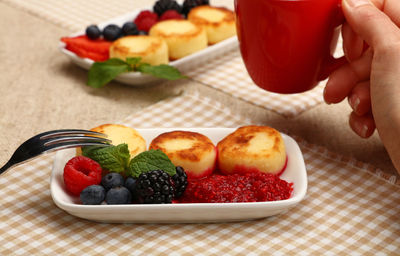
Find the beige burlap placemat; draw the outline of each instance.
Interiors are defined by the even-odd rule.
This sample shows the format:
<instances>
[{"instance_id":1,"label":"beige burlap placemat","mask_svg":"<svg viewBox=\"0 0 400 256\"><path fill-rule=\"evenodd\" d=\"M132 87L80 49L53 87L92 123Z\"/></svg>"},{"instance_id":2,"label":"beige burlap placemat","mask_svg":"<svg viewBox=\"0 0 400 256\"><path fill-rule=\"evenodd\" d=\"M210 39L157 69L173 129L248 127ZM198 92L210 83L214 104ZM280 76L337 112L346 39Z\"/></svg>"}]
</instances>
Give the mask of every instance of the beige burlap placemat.
<instances>
[{"instance_id":1,"label":"beige burlap placemat","mask_svg":"<svg viewBox=\"0 0 400 256\"><path fill-rule=\"evenodd\" d=\"M1 207L0 214L0 255L174 255L349 255L394 255L400 250L400 226L399 222L400 206L399 184L394 177L386 176L372 166L335 154L296 138L303 153L308 174L309 187L306 197L297 206L282 214L261 220L232 223L200 224L107 224L93 222L73 217L55 206L50 195L49 184L53 155L46 155L12 169L0 176ZM197 95L185 95L160 102L128 117L121 123L135 127L214 126L236 126L246 124L250 121L232 114L225 106L217 106L207 98L202 98Z\"/></svg>"}]
</instances>

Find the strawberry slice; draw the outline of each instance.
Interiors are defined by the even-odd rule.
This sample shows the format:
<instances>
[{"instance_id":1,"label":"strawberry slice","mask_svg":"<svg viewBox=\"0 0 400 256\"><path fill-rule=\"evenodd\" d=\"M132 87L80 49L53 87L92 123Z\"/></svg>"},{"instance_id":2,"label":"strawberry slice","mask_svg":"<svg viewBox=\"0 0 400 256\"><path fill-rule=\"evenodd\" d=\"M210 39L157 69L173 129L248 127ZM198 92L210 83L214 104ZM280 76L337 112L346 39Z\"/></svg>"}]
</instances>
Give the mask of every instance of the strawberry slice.
<instances>
[{"instance_id":1,"label":"strawberry slice","mask_svg":"<svg viewBox=\"0 0 400 256\"><path fill-rule=\"evenodd\" d=\"M102 169L100 165L95 161L87 157L83 156L76 156L68 161L64 168L63 178L67 191L71 193L72 195L79 196L82 190L91 185L96 185L100 184L102 176Z\"/></svg>"},{"instance_id":2,"label":"strawberry slice","mask_svg":"<svg viewBox=\"0 0 400 256\"><path fill-rule=\"evenodd\" d=\"M66 44L66 49L73 52L82 58L87 58L91 59L95 61L104 61L109 59L109 49L112 42L107 41L101 38L102 39L91 40L85 35L74 37L64 37L60 40Z\"/></svg>"}]
</instances>

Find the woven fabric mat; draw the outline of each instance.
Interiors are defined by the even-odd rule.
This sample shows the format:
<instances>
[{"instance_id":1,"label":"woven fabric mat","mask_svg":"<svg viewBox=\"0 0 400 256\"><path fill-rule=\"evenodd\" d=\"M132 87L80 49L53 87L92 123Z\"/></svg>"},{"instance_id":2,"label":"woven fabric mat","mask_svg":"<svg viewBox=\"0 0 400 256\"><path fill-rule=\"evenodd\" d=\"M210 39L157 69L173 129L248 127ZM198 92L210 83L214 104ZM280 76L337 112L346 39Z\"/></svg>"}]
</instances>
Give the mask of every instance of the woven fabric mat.
<instances>
[{"instance_id":1,"label":"woven fabric mat","mask_svg":"<svg viewBox=\"0 0 400 256\"><path fill-rule=\"evenodd\" d=\"M53 154L40 157L10 170L0 177L1 208L0 215L0 255L161 255L285 255L289 254L302 255L386 255L398 253L400 248L400 203L399 182L373 167L336 154L296 138L304 155L309 181L307 196L297 206L282 214L260 220L232 223L201 224L109 224L92 222L69 215L54 204L50 195L49 184L53 158ZM196 95L185 95L174 98L167 99L130 116L121 123L135 127L218 126L236 126L246 124L250 121L234 115L225 106L215 106L214 102Z\"/></svg>"}]
</instances>

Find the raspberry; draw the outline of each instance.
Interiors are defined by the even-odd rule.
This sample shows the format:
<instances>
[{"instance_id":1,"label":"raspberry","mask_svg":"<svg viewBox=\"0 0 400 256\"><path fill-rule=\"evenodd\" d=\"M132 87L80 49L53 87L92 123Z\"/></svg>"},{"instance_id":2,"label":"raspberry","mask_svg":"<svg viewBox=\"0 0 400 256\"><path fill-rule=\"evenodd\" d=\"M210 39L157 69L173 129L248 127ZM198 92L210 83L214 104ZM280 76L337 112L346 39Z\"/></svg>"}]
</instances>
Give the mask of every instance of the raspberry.
<instances>
[{"instance_id":1,"label":"raspberry","mask_svg":"<svg viewBox=\"0 0 400 256\"><path fill-rule=\"evenodd\" d=\"M109 59L109 50L111 43L103 39L91 40L85 35L74 37L64 37L60 40L66 44L66 49L73 52L77 55L82 58L87 58L91 59L95 61L104 61Z\"/></svg>"},{"instance_id":2,"label":"raspberry","mask_svg":"<svg viewBox=\"0 0 400 256\"><path fill-rule=\"evenodd\" d=\"M138 30L148 32L152 25L153 26L158 20L158 16L156 13L146 10L145 11L141 11L138 15L134 20L134 22L136 25Z\"/></svg>"},{"instance_id":3,"label":"raspberry","mask_svg":"<svg viewBox=\"0 0 400 256\"><path fill-rule=\"evenodd\" d=\"M63 175L64 181L67 191L76 196L79 196L83 189L91 185L96 185L100 184L101 180L102 170L101 166L95 161L89 158L82 156L78 156L69 160L64 167L64 171Z\"/></svg>"},{"instance_id":4,"label":"raspberry","mask_svg":"<svg viewBox=\"0 0 400 256\"><path fill-rule=\"evenodd\" d=\"M177 12L178 11L172 10L168 10L162 14L159 20L161 21L165 20L174 19L183 19L182 15Z\"/></svg>"},{"instance_id":5,"label":"raspberry","mask_svg":"<svg viewBox=\"0 0 400 256\"><path fill-rule=\"evenodd\" d=\"M139 23L135 23L137 24L137 28L141 31L143 31L148 32L151 28L153 25L157 23L157 20L154 20L150 18L146 18L142 19Z\"/></svg>"}]
</instances>

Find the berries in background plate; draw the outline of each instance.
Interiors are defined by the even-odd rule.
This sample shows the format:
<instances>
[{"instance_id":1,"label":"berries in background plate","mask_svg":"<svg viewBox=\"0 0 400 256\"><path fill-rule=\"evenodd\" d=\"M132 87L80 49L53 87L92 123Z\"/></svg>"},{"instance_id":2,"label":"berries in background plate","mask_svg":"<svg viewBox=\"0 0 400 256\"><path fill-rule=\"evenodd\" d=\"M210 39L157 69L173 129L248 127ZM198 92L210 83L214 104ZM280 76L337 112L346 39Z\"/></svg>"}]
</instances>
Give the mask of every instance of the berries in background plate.
<instances>
[{"instance_id":1,"label":"berries in background plate","mask_svg":"<svg viewBox=\"0 0 400 256\"><path fill-rule=\"evenodd\" d=\"M103 37L108 41L114 41L123 35L122 30L120 27L114 24L109 24L111 25L107 25L103 30Z\"/></svg>"},{"instance_id":2,"label":"berries in background plate","mask_svg":"<svg viewBox=\"0 0 400 256\"><path fill-rule=\"evenodd\" d=\"M174 10L178 12L179 13L181 13L181 6L174 0L157 0L153 7L153 11L160 17L162 14L168 10Z\"/></svg>"},{"instance_id":3,"label":"berries in background plate","mask_svg":"<svg viewBox=\"0 0 400 256\"><path fill-rule=\"evenodd\" d=\"M187 16L191 9L201 5L209 5L209 0L185 0L182 5L182 13L186 16Z\"/></svg>"},{"instance_id":4,"label":"berries in background plate","mask_svg":"<svg viewBox=\"0 0 400 256\"><path fill-rule=\"evenodd\" d=\"M137 185L136 189L138 194L140 203L151 204L158 204L171 203L173 198L174 193L174 189L171 182L171 178L165 171L161 170L155 170L144 173L142 173L139 177L137 181Z\"/></svg>"},{"instance_id":5,"label":"berries in background plate","mask_svg":"<svg viewBox=\"0 0 400 256\"><path fill-rule=\"evenodd\" d=\"M174 185L175 190L174 192L175 198L178 198L182 196L186 188L188 183L187 180L187 176L183 168L179 166L177 166L176 169L176 173L172 178Z\"/></svg>"},{"instance_id":6,"label":"berries in background plate","mask_svg":"<svg viewBox=\"0 0 400 256\"><path fill-rule=\"evenodd\" d=\"M106 193L104 187L100 185L93 185L86 187L80 194L80 199L83 205L98 205L102 203L104 201Z\"/></svg>"},{"instance_id":7,"label":"berries in background plate","mask_svg":"<svg viewBox=\"0 0 400 256\"><path fill-rule=\"evenodd\" d=\"M112 172L102 177L101 184L105 189L107 191L112 188L125 185L124 184L124 179L122 175L118 173Z\"/></svg>"},{"instance_id":8,"label":"berries in background plate","mask_svg":"<svg viewBox=\"0 0 400 256\"><path fill-rule=\"evenodd\" d=\"M141 12L140 12L135 19L134 22L136 25L138 30L140 31L144 31L148 32L153 25L158 22L158 16L156 13L146 10Z\"/></svg>"},{"instance_id":9,"label":"berries in background plate","mask_svg":"<svg viewBox=\"0 0 400 256\"><path fill-rule=\"evenodd\" d=\"M114 187L107 191L106 195L105 200L107 204L127 204L131 203L131 194L129 190L125 187L121 186L119 187Z\"/></svg>"},{"instance_id":10,"label":"berries in background plate","mask_svg":"<svg viewBox=\"0 0 400 256\"><path fill-rule=\"evenodd\" d=\"M84 156L78 156L69 160L65 166L63 176L64 181L67 191L76 196L79 196L83 189L91 185L96 185L100 184L101 180L102 169L100 165L95 161L91 159Z\"/></svg>"},{"instance_id":11,"label":"berries in background plate","mask_svg":"<svg viewBox=\"0 0 400 256\"><path fill-rule=\"evenodd\" d=\"M122 31L125 36L130 35L138 35L139 33L139 32L135 23L131 22L126 22L122 27Z\"/></svg>"},{"instance_id":12,"label":"berries in background plate","mask_svg":"<svg viewBox=\"0 0 400 256\"><path fill-rule=\"evenodd\" d=\"M159 20L161 21L165 20L174 19L183 19L183 16L175 10L168 10L162 14Z\"/></svg>"},{"instance_id":13,"label":"berries in background plate","mask_svg":"<svg viewBox=\"0 0 400 256\"><path fill-rule=\"evenodd\" d=\"M98 39L101 35L102 34L100 29L99 29L97 25L91 25L86 28L86 34L90 39L94 40Z\"/></svg>"}]
</instances>

